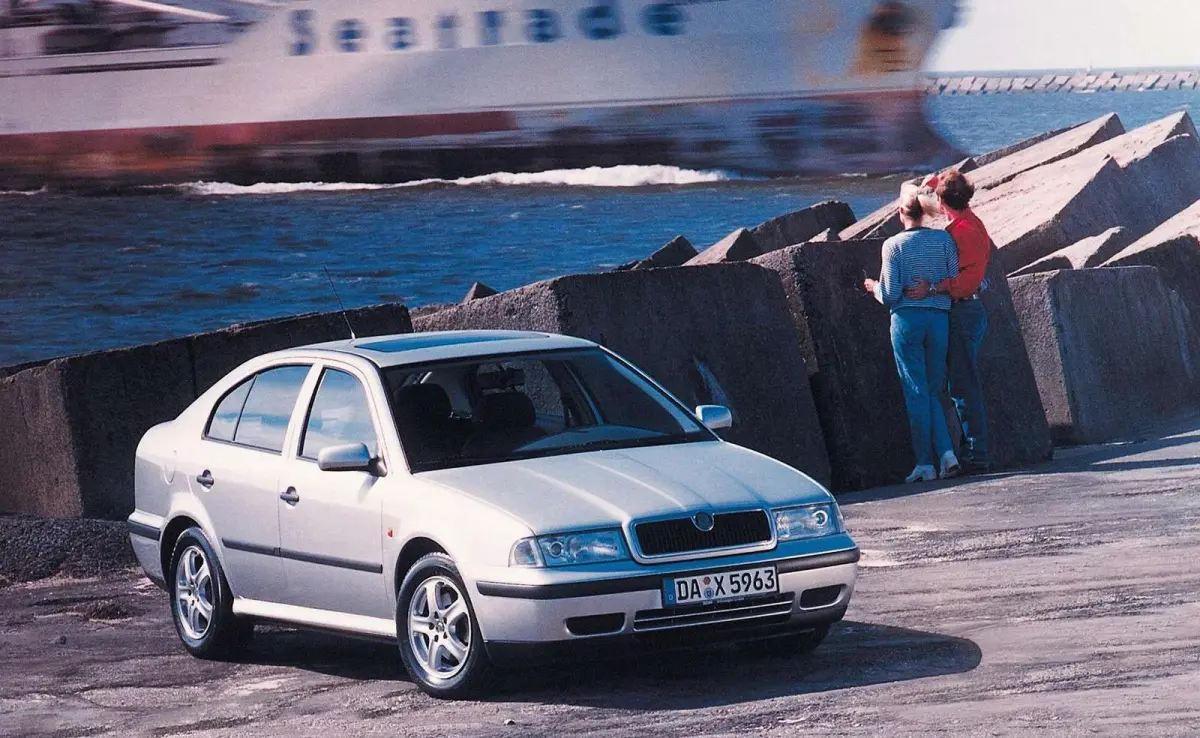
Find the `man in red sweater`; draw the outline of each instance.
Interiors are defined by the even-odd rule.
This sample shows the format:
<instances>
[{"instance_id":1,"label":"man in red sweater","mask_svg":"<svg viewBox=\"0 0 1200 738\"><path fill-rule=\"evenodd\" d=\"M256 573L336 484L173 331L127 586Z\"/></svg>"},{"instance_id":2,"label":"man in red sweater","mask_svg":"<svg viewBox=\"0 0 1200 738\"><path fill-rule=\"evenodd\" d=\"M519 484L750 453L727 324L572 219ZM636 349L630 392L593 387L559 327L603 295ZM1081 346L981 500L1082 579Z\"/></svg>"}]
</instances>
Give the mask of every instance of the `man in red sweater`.
<instances>
[{"instance_id":1,"label":"man in red sweater","mask_svg":"<svg viewBox=\"0 0 1200 738\"><path fill-rule=\"evenodd\" d=\"M922 184L935 190L942 208L950 223L946 229L955 240L959 256L959 274L933 285L918 279L904 292L910 299L918 299L946 293L952 298L949 323L948 368L949 390L960 420L964 437L961 460L966 472L985 472L990 466L986 412L978 365L979 352L987 329L987 317L980 293L986 286L985 276L991 252L991 240L984 225L969 207L975 189L961 172L953 170L943 176L933 175Z\"/></svg>"}]
</instances>

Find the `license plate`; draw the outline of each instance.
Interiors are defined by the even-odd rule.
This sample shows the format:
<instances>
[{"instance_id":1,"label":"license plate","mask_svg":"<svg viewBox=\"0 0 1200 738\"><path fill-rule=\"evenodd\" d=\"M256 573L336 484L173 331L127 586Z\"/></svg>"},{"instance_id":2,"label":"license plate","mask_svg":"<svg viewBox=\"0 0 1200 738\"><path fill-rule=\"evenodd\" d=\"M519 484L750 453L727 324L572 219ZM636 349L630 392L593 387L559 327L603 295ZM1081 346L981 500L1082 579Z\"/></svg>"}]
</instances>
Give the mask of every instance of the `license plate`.
<instances>
[{"instance_id":1,"label":"license plate","mask_svg":"<svg viewBox=\"0 0 1200 738\"><path fill-rule=\"evenodd\" d=\"M770 566L715 573L707 573L690 576L664 579L663 598L665 607L705 604L742 599L755 596L778 593L777 568Z\"/></svg>"}]
</instances>

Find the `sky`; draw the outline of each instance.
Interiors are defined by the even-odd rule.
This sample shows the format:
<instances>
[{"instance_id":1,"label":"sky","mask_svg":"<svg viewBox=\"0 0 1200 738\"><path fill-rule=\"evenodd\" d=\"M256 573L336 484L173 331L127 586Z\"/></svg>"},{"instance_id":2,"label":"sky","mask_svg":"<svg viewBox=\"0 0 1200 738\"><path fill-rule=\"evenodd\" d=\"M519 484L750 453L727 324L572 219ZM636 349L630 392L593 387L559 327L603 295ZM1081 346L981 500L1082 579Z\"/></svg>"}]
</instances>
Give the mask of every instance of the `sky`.
<instances>
[{"instance_id":1,"label":"sky","mask_svg":"<svg viewBox=\"0 0 1200 738\"><path fill-rule=\"evenodd\" d=\"M961 9L958 27L944 33L926 64L932 71L959 71L1149 67L1200 67L1200 0L959 0Z\"/></svg>"}]
</instances>

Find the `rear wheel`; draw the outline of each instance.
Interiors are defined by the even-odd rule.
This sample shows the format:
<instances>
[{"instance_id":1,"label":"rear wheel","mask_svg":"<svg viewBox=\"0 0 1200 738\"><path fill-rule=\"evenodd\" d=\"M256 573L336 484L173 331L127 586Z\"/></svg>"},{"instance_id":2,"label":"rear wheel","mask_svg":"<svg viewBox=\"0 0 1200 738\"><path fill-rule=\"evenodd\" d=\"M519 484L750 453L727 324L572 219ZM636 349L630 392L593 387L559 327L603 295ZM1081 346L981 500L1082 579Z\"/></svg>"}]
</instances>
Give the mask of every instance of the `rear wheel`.
<instances>
[{"instance_id":1,"label":"rear wheel","mask_svg":"<svg viewBox=\"0 0 1200 738\"><path fill-rule=\"evenodd\" d=\"M177 632L185 647L193 656L206 659L223 659L237 656L246 648L253 633L253 622L235 617L232 611L233 597L218 559L203 531L196 526L183 532L176 543L172 557L170 588L173 618Z\"/></svg>"},{"instance_id":2,"label":"rear wheel","mask_svg":"<svg viewBox=\"0 0 1200 738\"><path fill-rule=\"evenodd\" d=\"M489 686L492 668L484 649L479 627L464 584L452 559L445 554L431 553L419 559L406 576L398 592L396 613L399 648L406 671L417 686L431 696L448 699L464 699L480 694Z\"/></svg>"}]
</instances>

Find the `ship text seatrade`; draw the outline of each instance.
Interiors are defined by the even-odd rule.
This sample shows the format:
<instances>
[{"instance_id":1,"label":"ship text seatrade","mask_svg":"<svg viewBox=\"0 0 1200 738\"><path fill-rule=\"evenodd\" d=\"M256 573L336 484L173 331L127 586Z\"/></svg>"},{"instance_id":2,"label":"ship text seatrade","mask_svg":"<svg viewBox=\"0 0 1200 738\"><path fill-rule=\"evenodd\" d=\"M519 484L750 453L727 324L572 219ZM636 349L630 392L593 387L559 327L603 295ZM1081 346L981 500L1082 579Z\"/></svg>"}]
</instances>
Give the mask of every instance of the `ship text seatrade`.
<instances>
[{"instance_id":1,"label":"ship text seatrade","mask_svg":"<svg viewBox=\"0 0 1200 738\"><path fill-rule=\"evenodd\" d=\"M897 170L945 160L954 153L930 131L923 117L919 68L936 34L953 20L954 0L697 0L671 3L642 0L464 0L435 4L413 0L304 0L282 3L234 0L189 0L186 7L136 0L52 4L25 0L0 15L0 186L121 185L211 179L241 182L317 180L391 181L616 164L661 164L769 175Z\"/></svg>"}]
</instances>

